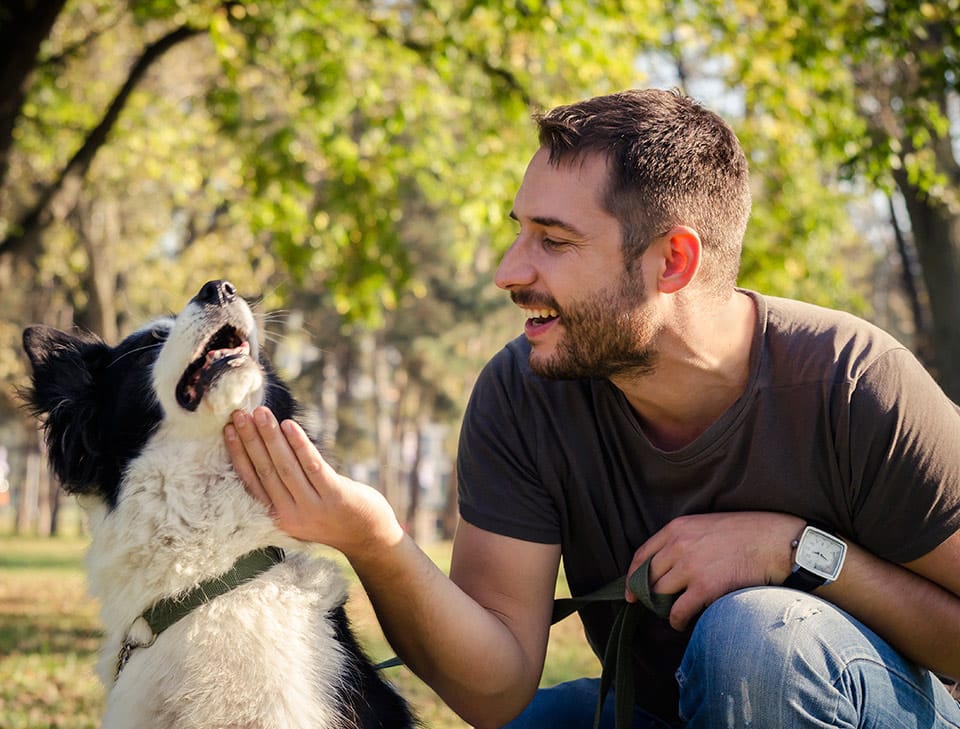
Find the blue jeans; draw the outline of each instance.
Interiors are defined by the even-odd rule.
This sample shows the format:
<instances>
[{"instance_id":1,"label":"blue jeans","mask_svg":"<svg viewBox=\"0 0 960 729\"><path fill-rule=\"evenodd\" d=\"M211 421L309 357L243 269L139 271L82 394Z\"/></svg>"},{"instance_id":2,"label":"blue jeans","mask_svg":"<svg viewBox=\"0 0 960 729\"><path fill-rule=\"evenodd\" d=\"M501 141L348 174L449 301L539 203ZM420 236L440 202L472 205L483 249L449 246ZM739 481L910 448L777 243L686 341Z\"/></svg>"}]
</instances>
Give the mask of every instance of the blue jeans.
<instances>
[{"instance_id":1,"label":"blue jeans","mask_svg":"<svg viewBox=\"0 0 960 729\"><path fill-rule=\"evenodd\" d=\"M960 706L936 677L905 660L878 636L843 611L813 595L782 588L761 588L738 591L719 599L700 617L676 676L680 689L679 721L687 728L700 729L755 727L759 729L859 728L864 729L960 729ZM591 729L600 681L582 679L539 691L527 709L509 725L509 729ZM662 729L670 725L637 709L633 729ZM602 727L613 727L612 702L608 696Z\"/></svg>"}]
</instances>

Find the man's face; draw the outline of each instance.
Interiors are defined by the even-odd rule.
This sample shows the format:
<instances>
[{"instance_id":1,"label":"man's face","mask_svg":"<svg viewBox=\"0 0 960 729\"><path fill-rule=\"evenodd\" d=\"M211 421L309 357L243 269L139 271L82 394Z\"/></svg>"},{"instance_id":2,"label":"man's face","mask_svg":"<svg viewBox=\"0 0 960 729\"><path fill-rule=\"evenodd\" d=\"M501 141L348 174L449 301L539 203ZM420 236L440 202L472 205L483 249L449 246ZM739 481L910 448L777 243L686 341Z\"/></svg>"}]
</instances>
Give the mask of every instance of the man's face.
<instances>
[{"instance_id":1,"label":"man's face","mask_svg":"<svg viewBox=\"0 0 960 729\"><path fill-rule=\"evenodd\" d=\"M647 300L641 258L627 269L622 255L620 222L602 208L599 201L607 178L606 160L596 154L570 164L549 165L547 152L542 149L533 157L516 197L512 214L521 227L516 239L504 256L496 275L497 285L509 291L514 302L530 314L524 329L531 346L530 364L535 373L549 378L606 377L621 374L648 374L655 362L654 342L660 329L660 320L654 304Z\"/></svg>"}]
</instances>

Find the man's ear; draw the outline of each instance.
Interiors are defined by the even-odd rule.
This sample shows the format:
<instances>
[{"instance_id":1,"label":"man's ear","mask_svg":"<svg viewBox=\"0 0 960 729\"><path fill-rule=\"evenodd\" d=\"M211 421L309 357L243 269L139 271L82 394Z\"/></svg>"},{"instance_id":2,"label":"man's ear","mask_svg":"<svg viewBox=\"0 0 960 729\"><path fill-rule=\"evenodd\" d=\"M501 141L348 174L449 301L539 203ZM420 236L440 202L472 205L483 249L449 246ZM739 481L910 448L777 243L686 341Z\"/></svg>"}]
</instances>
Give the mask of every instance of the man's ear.
<instances>
[{"instance_id":1,"label":"man's ear","mask_svg":"<svg viewBox=\"0 0 960 729\"><path fill-rule=\"evenodd\" d=\"M685 287L695 278L701 263L702 244L698 233L693 229L686 226L675 226L661 239L662 267L658 277L658 290L663 293L675 293Z\"/></svg>"}]
</instances>

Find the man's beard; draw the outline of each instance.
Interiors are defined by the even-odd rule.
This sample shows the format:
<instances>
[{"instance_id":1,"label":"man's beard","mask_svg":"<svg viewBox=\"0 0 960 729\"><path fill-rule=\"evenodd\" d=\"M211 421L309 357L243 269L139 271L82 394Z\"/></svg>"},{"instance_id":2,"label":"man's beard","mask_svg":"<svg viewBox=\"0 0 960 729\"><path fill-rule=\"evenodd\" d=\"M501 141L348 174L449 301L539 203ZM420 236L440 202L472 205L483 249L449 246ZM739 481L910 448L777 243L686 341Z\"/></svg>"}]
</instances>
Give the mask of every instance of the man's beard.
<instances>
[{"instance_id":1,"label":"man's beard","mask_svg":"<svg viewBox=\"0 0 960 729\"><path fill-rule=\"evenodd\" d=\"M532 371L541 377L553 379L607 378L618 375L636 377L650 374L655 368L657 358L654 343L662 327L659 319L652 315L651 310L637 303L643 301L644 289L639 269L635 273L625 272L615 286L601 291L588 300L570 303L561 312L562 333L552 356L540 358L531 350L529 361ZM553 301L550 306L560 311Z\"/></svg>"}]
</instances>

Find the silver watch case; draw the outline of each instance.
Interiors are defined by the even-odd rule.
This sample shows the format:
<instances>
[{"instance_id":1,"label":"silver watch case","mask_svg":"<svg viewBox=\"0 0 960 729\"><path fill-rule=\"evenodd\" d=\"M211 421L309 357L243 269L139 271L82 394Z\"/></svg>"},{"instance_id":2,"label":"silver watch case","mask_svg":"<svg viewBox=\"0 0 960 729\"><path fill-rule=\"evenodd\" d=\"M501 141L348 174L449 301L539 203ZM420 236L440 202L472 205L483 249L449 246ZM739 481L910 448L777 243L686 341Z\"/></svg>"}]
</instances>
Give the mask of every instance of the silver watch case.
<instances>
[{"instance_id":1,"label":"silver watch case","mask_svg":"<svg viewBox=\"0 0 960 729\"><path fill-rule=\"evenodd\" d=\"M840 573L844 563L847 551L847 545L843 540L832 534L817 527L807 525L801 535L795 553L795 570L802 569L824 580L823 584L827 584L836 580Z\"/></svg>"}]
</instances>

